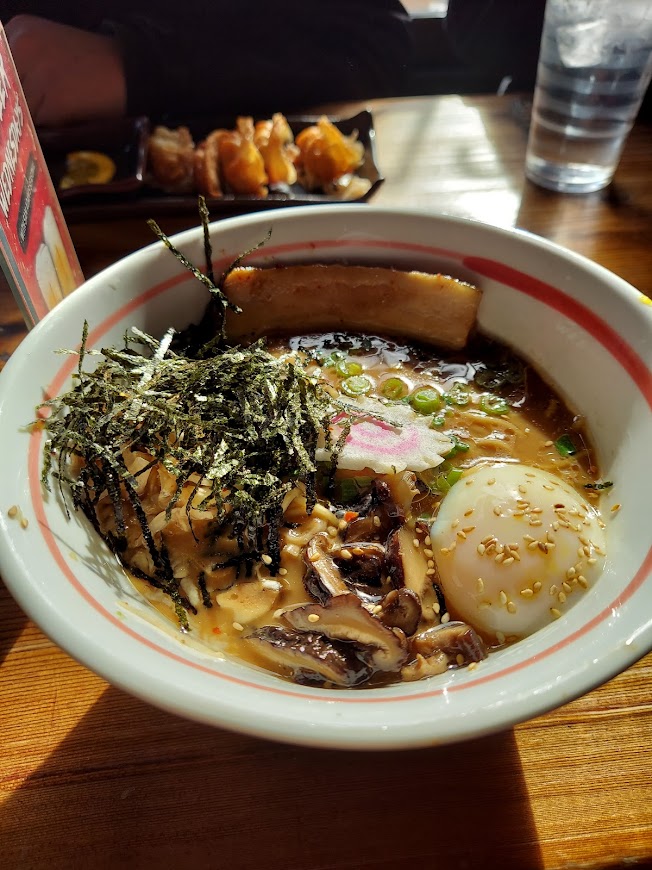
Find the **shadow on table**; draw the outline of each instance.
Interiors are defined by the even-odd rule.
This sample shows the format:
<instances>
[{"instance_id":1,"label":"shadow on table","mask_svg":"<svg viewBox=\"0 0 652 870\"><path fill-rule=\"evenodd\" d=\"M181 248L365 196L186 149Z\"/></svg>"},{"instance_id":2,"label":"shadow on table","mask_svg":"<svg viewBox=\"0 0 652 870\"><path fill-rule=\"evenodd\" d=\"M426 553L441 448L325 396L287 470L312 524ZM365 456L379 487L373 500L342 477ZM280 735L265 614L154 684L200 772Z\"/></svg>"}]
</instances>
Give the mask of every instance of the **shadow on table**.
<instances>
[{"instance_id":1,"label":"shadow on table","mask_svg":"<svg viewBox=\"0 0 652 870\"><path fill-rule=\"evenodd\" d=\"M27 617L12 597L1 578L0 581L0 665L9 654L27 622Z\"/></svg>"},{"instance_id":2,"label":"shadow on table","mask_svg":"<svg viewBox=\"0 0 652 870\"><path fill-rule=\"evenodd\" d=\"M455 746L390 753L345 753L280 745L190 723L153 708L110 687L44 763L0 806L0 834L4 866L61 868L92 867L177 867L192 863L196 867L279 870L318 868L394 870L435 859L437 867L480 869L486 867L525 870L543 867L515 738L512 731Z\"/></svg>"}]
</instances>

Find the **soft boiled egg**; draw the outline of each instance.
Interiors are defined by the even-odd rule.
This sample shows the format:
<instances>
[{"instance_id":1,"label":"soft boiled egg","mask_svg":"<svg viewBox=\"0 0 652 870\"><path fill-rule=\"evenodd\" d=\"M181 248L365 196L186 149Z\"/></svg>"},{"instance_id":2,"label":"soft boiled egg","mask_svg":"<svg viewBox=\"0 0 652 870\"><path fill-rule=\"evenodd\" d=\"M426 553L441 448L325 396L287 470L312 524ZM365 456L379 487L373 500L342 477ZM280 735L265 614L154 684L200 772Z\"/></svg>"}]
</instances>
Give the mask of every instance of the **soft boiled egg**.
<instances>
[{"instance_id":1,"label":"soft boiled egg","mask_svg":"<svg viewBox=\"0 0 652 870\"><path fill-rule=\"evenodd\" d=\"M604 524L595 508L583 499L580 494L557 476L533 467L515 463L479 467L463 477L446 495L431 530L432 547L442 589L451 616L466 622L492 642L523 638L561 616L596 580L603 568L605 553Z\"/></svg>"}]
</instances>

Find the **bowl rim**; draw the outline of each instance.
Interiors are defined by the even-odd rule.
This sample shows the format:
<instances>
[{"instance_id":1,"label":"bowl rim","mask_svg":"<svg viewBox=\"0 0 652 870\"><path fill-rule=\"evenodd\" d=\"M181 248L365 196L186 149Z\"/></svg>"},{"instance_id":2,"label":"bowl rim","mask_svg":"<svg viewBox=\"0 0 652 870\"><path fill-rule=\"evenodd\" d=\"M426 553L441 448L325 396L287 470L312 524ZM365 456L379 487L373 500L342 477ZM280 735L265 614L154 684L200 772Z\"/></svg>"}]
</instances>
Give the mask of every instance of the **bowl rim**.
<instances>
[{"instance_id":1,"label":"bowl rim","mask_svg":"<svg viewBox=\"0 0 652 870\"><path fill-rule=\"evenodd\" d=\"M175 699L169 698L166 680L149 673L150 685L143 684L138 671L127 668L116 670L116 660L98 645L89 648L87 636L70 632L71 624L57 612L48 609L45 600L31 597L18 577L25 567L17 563L4 535L0 533L0 569L12 594L23 608L55 642L83 664L132 694L175 713L215 725L221 725L258 736L319 746L374 749L412 747L440 742L428 724L392 726L391 733L377 734L371 743L366 727L345 725L326 734L306 733L301 722L292 727L281 713L273 717L267 710L264 721L243 721L240 704L226 705L221 718L212 711L192 708L197 696L182 686L175 686ZM643 646L630 644L610 651L609 664L604 656L600 668L584 668L569 675L533 698L517 699L507 706L503 703L485 713L482 724L473 726L452 739L468 739L495 731L541 714L586 692L609 679L642 656L652 647L652 621L642 628L637 640L646 638ZM240 216L214 225L215 230L275 220L290 220L320 213L332 216L334 211L354 209L389 217L413 216L464 226L470 224L511 239L516 235L600 275L627 304L642 294L622 279L600 266L549 241L522 230L507 230L476 221L412 209L397 209L358 205L310 207ZM24 357L28 356L33 342L39 341L43 332L67 310L62 307L47 316L27 337L14 354L0 376L0 403ZM64 301L61 306L80 305L84 295L93 293L96 284L110 280L112 273L122 273L134 259L140 260L145 252L161 251L160 244L155 242L95 275L71 297L75 302ZM196 240L201 232L199 226L171 236L176 245L181 246ZM648 574L652 565L646 563L640 570Z\"/></svg>"}]
</instances>

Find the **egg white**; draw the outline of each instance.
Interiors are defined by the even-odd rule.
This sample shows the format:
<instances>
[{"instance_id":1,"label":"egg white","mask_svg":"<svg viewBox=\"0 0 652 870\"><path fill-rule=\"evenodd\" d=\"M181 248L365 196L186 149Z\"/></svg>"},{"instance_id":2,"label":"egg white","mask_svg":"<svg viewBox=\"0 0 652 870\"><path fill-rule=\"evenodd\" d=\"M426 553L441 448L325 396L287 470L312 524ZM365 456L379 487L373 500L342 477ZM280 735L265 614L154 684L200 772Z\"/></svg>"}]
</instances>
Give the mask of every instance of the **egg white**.
<instances>
[{"instance_id":1,"label":"egg white","mask_svg":"<svg viewBox=\"0 0 652 870\"><path fill-rule=\"evenodd\" d=\"M561 616L595 581L602 571L606 549L604 526L598 511L568 484L555 475L527 465L512 463L479 467L464 476L446 495L431 530L432 547L441 585L451 617L467 622L489 640L500 643L525 637Z\"/></svg>"}]
</instances>

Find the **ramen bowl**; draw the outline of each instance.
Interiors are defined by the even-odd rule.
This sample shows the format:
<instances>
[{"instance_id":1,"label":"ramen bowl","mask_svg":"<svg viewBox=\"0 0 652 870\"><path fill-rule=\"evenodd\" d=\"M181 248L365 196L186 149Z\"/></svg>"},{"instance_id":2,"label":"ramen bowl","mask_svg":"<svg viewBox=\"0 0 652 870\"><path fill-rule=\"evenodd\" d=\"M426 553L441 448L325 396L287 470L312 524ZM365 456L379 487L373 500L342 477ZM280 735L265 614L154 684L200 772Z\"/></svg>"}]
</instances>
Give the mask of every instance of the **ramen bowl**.
<instances>
[{"instance_id":1,"label":"ramen bowl","mask_svg":"<svg viewBox=\"0 0 652 870\"><path fill-rule=\"evenodd\" d=\"M210 227L216 273L273 231L269 240L246 259L250 265L342 262L391 266L452 274L482 288L478 328L515 349L545 375L573 411L585 417L603 477L615 483L601 501L608 542L606 565L595 585L560 618L521 641L491 653L476 669L454 669L423 680L364 689L327 689L294 684L250 664L211 652L162 621L132 586L104 544L78 515L68 516L56 491L48 494L41 485L43 432L26 429L43 397L57 395L70 383L77 359L56 351L78 348L84 319L89 321L88 348L118 345L131 325L156 336L198 320L206 304L206 291L158 241L112 266L68 296L27 336L0 375L0 414L3 422L0 461L3 497L0 509L0 571L13 596L44 632L73 657L115 685L159 707L194 720L281 741L325 747L368 749L403 748L454 742L500 730L568 702L622 671L652 648L652 535L647 500L652 487L652 471L647 456L652 437L652 309L647 298L613 274L585 259L534 236L434 214L349 205L266 212L222 221ZM195 264L204 262L201 228L176 235L174 242ZM373 333L374 311L369 310L369 331Z\"/></svg>"}]
</instances>

